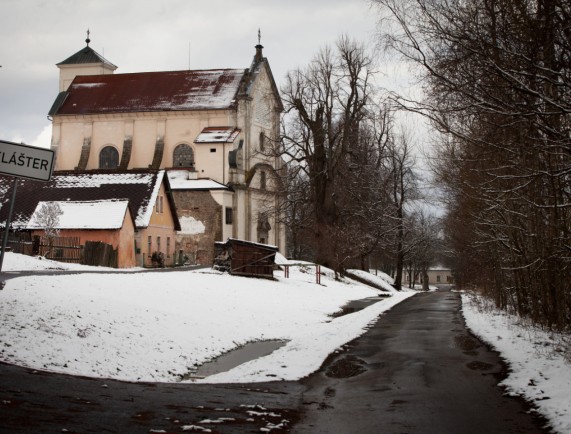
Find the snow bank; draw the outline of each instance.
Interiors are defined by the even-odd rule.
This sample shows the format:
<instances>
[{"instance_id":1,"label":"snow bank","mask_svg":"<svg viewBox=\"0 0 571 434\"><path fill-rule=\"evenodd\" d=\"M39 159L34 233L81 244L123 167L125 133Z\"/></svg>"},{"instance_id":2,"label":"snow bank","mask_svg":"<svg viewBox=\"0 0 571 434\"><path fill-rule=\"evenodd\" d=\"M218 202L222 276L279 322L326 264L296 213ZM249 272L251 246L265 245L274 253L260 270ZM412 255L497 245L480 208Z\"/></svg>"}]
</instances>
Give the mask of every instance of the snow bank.
<instances>
[{"instance_id":1,"label":"snow bank","mask_svg":"<svg viewBox=\"0 0 571 434\"><path fill-rule=\"evenodd\" d=\"M523 396L537 407L540 413L545 416L556 431L562 433L571 433L571 365L559 348L560 340L554 334L526 325L522 325L519 317L509 315L486 304L485 300L462 294L463 312L467 325L475 334L495 348L510 367L510 374L501 384L505 385L511 394Z\"/></svg>"},{"instance_id":2,"label":"snow bank","mask_svg":"<svg viewBox=\"0 0 571 434\"><path fill-rule=\"evenodd\" d=\"M378 315L414 293L397 294L357 313L333 319L329 316L349 301L378 295L379 291L348 280L335 281L333 272L323 268L322 285L315 284L315 269L296 268L291 270L289 280L277 275L276 280L252 279L209 271L180 271L113 274L105 273L20 277L7 280L5 289L0 292L0 361L48 371L132 381L177 382L199 365L248 342L263 340L282 340L288 343L270 355L237 367L231 371L206 378L202 382L235 382L301 378L318 368L329 353L363 333ZM11 269L43 269L52 262L9 253L7 263Z\"/></svg>"},{"instance_id":3,"label":"snow bank","mask_svg":"<svg viewBox=\"0 0 571 434\"><path fill-rule=\"evenodd\" d=\"M2 271L12 272L27 271L91 271L95 270L100 271L117 271L117 269L112 268L87 266L79 264L66 263L50 260L43 257L34 257L7 252L6 251L2 267ZM134 271L141 270L142 269L138 269Z\"/></svg>"},{"instance_id":4,"label":"snow bank","mask_svg":"<svg viewBox=\"0 0 571 434\"><path fill-rule=\"evenodd\" d=\"M351 274L364 281L372 283L372 284L382 288L386 291L394 293L398 291L391 285L392 278L384 273L379 274L381 275L374 275L365 271L360 270L356 269L348 270Z\"/></svg>"}]
</instances>

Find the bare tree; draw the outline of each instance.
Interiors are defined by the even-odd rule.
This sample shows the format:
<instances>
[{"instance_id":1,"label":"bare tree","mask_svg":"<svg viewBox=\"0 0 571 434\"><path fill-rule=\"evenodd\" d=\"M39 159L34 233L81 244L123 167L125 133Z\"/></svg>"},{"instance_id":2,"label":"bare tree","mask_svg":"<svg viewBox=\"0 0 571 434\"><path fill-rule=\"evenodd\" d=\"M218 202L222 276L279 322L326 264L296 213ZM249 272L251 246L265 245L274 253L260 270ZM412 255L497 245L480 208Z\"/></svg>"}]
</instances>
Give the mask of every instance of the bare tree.
<instances>
[{"instance_id":1,"label":"bare tree","mask_svg":"<svg viewBox=\"0 0 571 434\"><path fill-rule=\"evenodd\" d=\"M52 254L54 239L59 236L59 219L63 212L57 202L47 202L42 204L35 216L35 225L43 229L48 241L49 249L46 257Z\"/></svg>"},{"instance_id":2,"label":"bare tree","mask_svg":"<svg viewBox=\"0 0 571 434\"><path fill-rule=\"evenodd\" d=\"M371 98L370 71L371 62L363 46L343 36L337 43L335 49L327 48L322 49L308 67L289 73L282 93L286 114L286 121L282 136L280 151L285 160L297 165L300 174L307 182L313 218L312 226L314 243L315 259L322 264L334 266L338 261L332 251L331 242L337 233L344 205L339 198L343 191L343 180L349 168L349 154L359 141L360 124L367 118L367 107Z\"/></svg>"},{"instance_id":3,"label":"bare tree","mask_svg":"<svg viewBox=\"0 0 571 434\"><path fill-rule=\"evenodd\" d=\"M417 179L413 170L415 162L411 147L411 139L405 130L397 138L393 144L388 155L386 171L390 174L391 180L390 188L392 203L392 213L388 216L394 223L393 240L393 247L396 255L394 285L397 290L402 290L403 270L408 249L406 241L408 236L408 229L406 223L406 212L405 208L408 202L418 198L417 183Z\"/></svg>"},{"instance_id":4,"label":"bare tree","mask_svg":"<svg viewBox=\"0 0 571 434\"><path fill-rule=\"evenodd\" d=\"M571 271L571 135L571 42L567 24L571 16L571 3L561 0L479 0L468 2L457 0L375 0L396 26L384 42L415 64L425 87L425 98L416 100L396 98L402 106L428 116L436 130L442 133L437 174L448 194L449 208L447 232L456 252L456 272L461 282L476 285L492 296L500 307L510 307L542 324L557 328L569 328L571 320L571 289L568 277Z\"/></svg>"}]
</instances>

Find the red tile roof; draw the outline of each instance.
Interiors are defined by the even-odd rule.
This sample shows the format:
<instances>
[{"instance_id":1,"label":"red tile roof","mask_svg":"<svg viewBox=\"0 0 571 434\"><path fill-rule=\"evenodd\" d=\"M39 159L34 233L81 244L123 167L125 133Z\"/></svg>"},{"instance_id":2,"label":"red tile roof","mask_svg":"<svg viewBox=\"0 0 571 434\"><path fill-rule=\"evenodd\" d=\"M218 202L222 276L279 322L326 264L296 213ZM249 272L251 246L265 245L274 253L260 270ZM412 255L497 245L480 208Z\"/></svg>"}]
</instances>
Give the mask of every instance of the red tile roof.
<instances>
[{"instance_id":1,"label":"red tile roof","mask_svg":"<svg viewBox=\"0 0 571 434\"><path fill-rule=\"evenodd\" d=\"M208 70L157 72L77 76L70 86L62 102L49 114L56 115L67 115L135 112L220 109L235 107L238 90L247 70L239 69Z\"/></svg>"}]
</instances>

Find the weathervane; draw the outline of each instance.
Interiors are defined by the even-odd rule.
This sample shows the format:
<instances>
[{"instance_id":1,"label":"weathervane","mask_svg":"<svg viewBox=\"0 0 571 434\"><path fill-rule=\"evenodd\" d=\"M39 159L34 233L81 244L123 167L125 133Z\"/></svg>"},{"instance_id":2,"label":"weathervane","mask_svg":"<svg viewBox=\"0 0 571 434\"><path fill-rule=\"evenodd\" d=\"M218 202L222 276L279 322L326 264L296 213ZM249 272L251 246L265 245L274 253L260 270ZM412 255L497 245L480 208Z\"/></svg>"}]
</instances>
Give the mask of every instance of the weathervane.
<instances>
[{"instance_id":1,"label":"weathervane","mask_svg":"<svg viewBox=\"0 0 571 434\"><path fill-rule=\"evenodd\" d=\"M87 30L87 37L85 41L87 45L88 46L90 42L90 37L89 39L90 32L88 28Z\"/></svg>"},{"instance_id":2,"label":"weathervane","mask_svg":"<svg viewBox=\"0 0 571 434\"><path fill-rule=\"evenodd\" d=\"M259 27L258 32L258 45L261 45L261 32Z\"/></svg>"}]
</instances>

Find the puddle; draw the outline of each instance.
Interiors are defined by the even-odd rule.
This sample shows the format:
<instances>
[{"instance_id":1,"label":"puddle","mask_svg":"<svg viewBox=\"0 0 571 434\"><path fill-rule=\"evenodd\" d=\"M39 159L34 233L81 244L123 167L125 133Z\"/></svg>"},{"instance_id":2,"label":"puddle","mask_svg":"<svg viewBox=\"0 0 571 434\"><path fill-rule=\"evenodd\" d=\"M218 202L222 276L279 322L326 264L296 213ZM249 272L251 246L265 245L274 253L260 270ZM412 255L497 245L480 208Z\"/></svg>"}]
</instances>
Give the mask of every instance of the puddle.
<instances>
[{"instance_id":1,"label":"puddle","mask_svg":"<svg viewBox=\"0 0 571 434\"><path fill-rule=\"evenodd\" d=\"M266 356L285 345L288 341L278 340L267 340L263 341L257 341L248 343L240 347L230 351L214 359L199 366L191 372L183 376L182 381L187 380L203 378L219 373L228 371L233 368L251 360Z\"/></svg>"},{"instance_id":2,"label":"puddle","mask_svg":"<svg viewBox=\"0 0 571 434\"><path fill-rule=\"evenodd\" d=\"M341 307L341 311L334 313L329 316L335 318L356 312L361 310L384 299L386 297L391 295L387 293L387 296L381 296L371 297L363 299L351 301Z\"/></svg>"},{"instance_id":3,"label":"puddle","mask_svg":"<svg viewBox=\"0 0 571 434\"><path fill-rule=\"evenodd\" d=\"M345 357L336 361L330 366L327 369L325 373L326 376L332 378L348 378L359 375L364 372L366 372L366 368L363 366L367 364L363 360L351 355Z\"/></svg>"}]
</instances>

